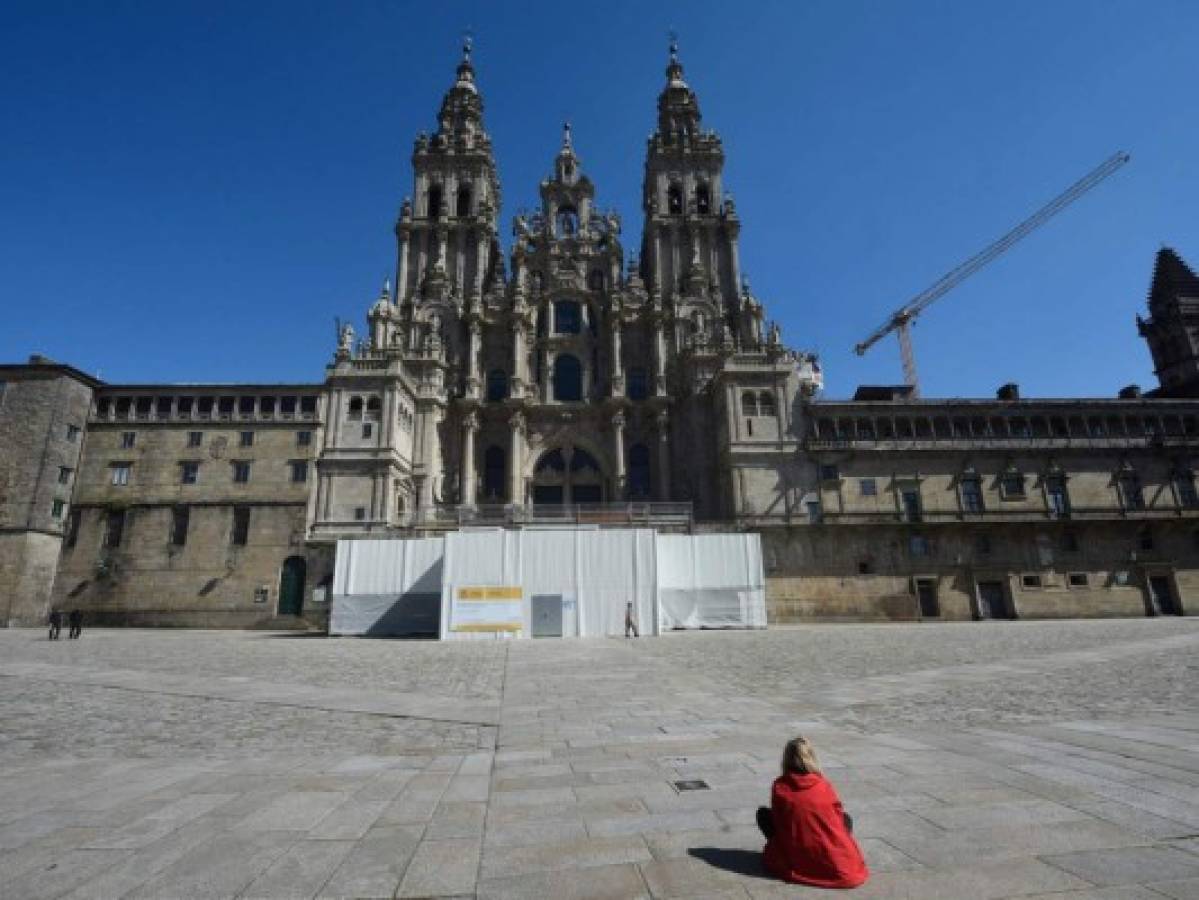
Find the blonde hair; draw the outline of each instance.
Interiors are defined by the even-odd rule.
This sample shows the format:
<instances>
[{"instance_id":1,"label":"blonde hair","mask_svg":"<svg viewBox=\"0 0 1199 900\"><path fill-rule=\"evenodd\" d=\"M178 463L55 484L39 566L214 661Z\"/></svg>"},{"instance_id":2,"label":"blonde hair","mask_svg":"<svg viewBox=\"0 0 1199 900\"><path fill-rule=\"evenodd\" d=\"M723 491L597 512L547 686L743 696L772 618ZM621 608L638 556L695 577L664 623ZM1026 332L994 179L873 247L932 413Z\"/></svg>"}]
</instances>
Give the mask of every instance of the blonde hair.
<instances>
[{"instance_id":1,"label":"blonde hair","mask_svg":"<svg viewBox=\"0 0 1199 900\"><path fill-rule=\"evenodd\" d=\"M798 736L787 742L783 753L781 767L784 774L821 774L821 769L814 746L808 739L802 736Z\"/></svg>"}]
</instances>

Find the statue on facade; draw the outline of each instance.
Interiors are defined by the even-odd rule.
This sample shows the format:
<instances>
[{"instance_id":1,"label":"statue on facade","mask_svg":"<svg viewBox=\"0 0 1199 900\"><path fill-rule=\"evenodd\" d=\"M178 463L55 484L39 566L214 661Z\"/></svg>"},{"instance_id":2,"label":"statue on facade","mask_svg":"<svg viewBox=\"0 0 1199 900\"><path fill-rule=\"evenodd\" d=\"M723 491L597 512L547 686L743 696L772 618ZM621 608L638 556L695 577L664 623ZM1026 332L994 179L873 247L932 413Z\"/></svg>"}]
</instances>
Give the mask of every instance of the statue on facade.
<instances>
[{"instance_id":1,"label":"statue on facade","mask_svg":"<svg viewBox=\"0 0 1199 900\"><path fill-rule=\"evenodd\" d=\"M340 333L338 349L339 354L349 355L353 349L355 338L355 333L353 327L350 323L345 323L342 327Z\"/></svg>"}]
</instances>

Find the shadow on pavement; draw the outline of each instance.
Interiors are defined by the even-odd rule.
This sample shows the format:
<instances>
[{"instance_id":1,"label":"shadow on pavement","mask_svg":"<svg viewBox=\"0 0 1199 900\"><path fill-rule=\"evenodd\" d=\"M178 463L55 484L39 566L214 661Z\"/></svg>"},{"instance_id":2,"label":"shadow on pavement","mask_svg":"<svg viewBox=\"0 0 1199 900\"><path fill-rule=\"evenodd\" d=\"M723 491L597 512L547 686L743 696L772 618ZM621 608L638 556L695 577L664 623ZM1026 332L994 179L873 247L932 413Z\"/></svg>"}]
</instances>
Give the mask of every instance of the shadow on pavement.
<instances>
[{"instance_id":1,"label":"shadow on pavement","mask_svg":"<svg viewBox=\"0 0 1199 900\"><path fill-rule=\"evenodd\" d=\"M769 880L775 880L763 867L761 852L741 849L707 847L689 848L689 855L705 862L714 867L738 874Z\"/></svg>"}]
</instances>

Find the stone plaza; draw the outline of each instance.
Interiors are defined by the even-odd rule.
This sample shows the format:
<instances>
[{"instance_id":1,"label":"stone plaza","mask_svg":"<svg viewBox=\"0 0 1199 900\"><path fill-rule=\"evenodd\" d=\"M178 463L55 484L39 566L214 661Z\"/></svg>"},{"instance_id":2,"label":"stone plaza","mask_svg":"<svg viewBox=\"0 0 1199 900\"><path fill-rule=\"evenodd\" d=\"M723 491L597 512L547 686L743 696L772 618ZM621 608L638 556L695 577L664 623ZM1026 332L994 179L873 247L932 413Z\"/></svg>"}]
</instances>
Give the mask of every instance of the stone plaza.
<instances>
[{"instance_id":1,"label":"stone plaza","mask_svg":"<svg viewBox=\"0 0 1199 900\"><path fill-rule=\"evenodd\" d=\"M1187 618L1134 620L804 626L766 631L689 633L650 639L446 643L337 639L265 632L85 630L81 641L48 642L41 630L0 631L0 886L0 896L16 898L354 897L755 898L814 896L820 892L775 882L762 872L754 808L766 801L783 742L798 731L813 737L850 813L873 875L854 896L962 900L1021 897L1127 900L1199 897L1199 703L1194 692L1199 624ZM681 781L703 781L701 790L679 790Z\"/></svg>"}]
</instances>

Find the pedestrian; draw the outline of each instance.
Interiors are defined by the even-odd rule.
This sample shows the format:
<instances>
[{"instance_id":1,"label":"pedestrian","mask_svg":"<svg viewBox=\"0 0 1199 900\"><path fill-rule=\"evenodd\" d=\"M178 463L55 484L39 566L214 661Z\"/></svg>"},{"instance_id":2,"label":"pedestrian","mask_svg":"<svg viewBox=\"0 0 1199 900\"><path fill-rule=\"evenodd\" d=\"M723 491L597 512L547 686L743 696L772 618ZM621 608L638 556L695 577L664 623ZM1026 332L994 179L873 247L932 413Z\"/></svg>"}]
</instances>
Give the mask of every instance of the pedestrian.
<instances>
[{"instance_id":1,"label":"pedestrian","mask_svg":"<svg viewBox=\"0 0 1199 900\"><path fill-rule=\"evenodd\" d=\"M625 620L625 635L626 639L630 637L630 632L632 637L639 638L639 633L634 618L633 603L629 602L626 607Z\"/></svg>"},{"instance_id":2,"label":"pedestrian","mask_svg":"<svg viewBox=\"0 0 1199 900\"><path fill-rule=\"evenodd\" d=\"M62 615L60 611L55 609L50 611L48 618L49 628L49 640L55 640L59 639L62 621Z\"/></svg>"},{"instance_id":3,"label":"pedestrian","mask_svg":"<svg viewBox=\"0 0 1199 900\"><path fill-rule=\"evenodd\" d=\"M831 783L822 774L814 748L810 741L800 735L787 743L782 760L782 774L773 782L770 807L760 807L757 812L757 823L767 841L763 851L766 868L784 881L826 888L854 888L866 882L869 872L861 851L852 834L853 824Z\"/></svg>"},{"instance_id":4,"label":"pedestrian","mask_svg":"<svg viewBox=\"0 0 1199 900\"><path fill-rule=\"evenodd\" d=\"M69 614L68 623L69 621L69 639L76 639L80 637L82 626L82 611L78 609L73 609Z\"/></svg>"}]
</instances>

